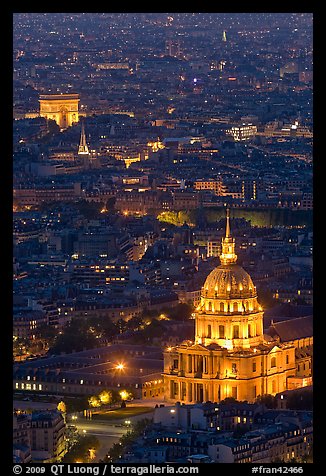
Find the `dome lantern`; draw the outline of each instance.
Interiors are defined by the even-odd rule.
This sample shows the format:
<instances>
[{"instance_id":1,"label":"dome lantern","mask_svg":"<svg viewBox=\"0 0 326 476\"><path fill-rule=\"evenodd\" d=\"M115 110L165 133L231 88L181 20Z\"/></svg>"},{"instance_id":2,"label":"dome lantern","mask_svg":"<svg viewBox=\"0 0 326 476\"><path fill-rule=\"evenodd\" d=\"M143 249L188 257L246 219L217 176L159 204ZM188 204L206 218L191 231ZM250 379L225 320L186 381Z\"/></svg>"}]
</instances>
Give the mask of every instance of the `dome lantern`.
<instances>
[{"instance_id":1,"label":"dome lantern","mask_svg":"<svg viewBox=\"0 0 326 476\"><path fill-rule=\"evenodd\" d=\"M235 242L234 238L232 238L230 230L230 217L229 208L227 208L226 211L226 232L225 236L222 240L222 252L220 255L220 260L222 265L226 265L236 263L237 259L237 255L235 253Z\"/></svg>"}]
</instances>

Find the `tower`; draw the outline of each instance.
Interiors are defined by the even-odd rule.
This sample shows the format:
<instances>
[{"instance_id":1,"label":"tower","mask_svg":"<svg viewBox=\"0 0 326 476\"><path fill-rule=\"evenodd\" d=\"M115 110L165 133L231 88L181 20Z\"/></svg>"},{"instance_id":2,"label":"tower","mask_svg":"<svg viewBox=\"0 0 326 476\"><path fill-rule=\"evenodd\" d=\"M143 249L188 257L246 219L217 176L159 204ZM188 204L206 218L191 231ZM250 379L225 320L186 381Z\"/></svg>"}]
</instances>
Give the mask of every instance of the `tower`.
<instances>
[{"instance_id":1,"label":"tower","mask_svg":"<svg viewBox=\"0 0 326 476\"><path fill-rule=\"evenodd\" d=\"M88 146L86 142L86 138L84 125L84 121L82 121L81 124L81 132L80 141L78 149L78 155L89 155L89 151Z\"/></svg>"},{"instance_id":2,"label":"tower","mask_svg":"<svg viewBox=\"0 0 326 476\"><path fill-rule=\"evenodd\" d=\"M263 311L257 299L257 292L250 276L237 262L235 251L235 239L231 236L230 221L230 210L226 210L226 230L222 242L220 258L221 263L208 276L202 288L200 302L195 312L195 332L194 341L185 341L173 348L169 347L164 353L164 372L165 398L170 401L179 401L189 403L204 402L209 400L217 402L229 396L241 400L254 401L258 395L275 394L288 388L288 378L296 375L295 348L292 343L281 343L265 336L263 328Z\"/></svg>"}]
</instances>

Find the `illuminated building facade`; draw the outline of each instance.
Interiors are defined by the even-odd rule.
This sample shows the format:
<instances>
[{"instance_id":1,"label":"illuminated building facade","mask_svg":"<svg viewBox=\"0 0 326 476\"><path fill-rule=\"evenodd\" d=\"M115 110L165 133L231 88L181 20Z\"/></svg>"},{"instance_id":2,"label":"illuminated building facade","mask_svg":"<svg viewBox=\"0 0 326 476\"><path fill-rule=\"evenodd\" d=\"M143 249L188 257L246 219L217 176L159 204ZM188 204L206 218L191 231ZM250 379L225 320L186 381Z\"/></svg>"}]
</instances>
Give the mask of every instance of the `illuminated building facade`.
<instances>
[{"instance_id":1,"label":"illuminated building facade","mask_svg":"<svg viewBox=\"0 0 326 476\"><path fill-rule=\"evenodd\" d=\"M63 130L69 127L74 123L79 121L79 114L78 112L80 99L78 94L51 94L47 95L40 95L39 101L40 103L40 116L49 119L55 120L60 127Z\"/></svg>"},{"instance_id":2,"label":"illuminated building facade","mask_svg":"<svg viewBox=\"0 0 326 476\"><path fill-rule=\"evenodd\" d=\"M282 342L264 334L263 325L263 311L258 302L256 289L249 274L236 263L235 242L230 233L229 210L227 214L226 234L222 241L221 264L209 274L202 289L200 303L195 312L195 341L185 341L179 346L167 349L164 354L164 370L165 396L168 401L178 401L189 403L211 401L218 402L228 397L233 397L240 400L254 401L259 395L274 394L287 390L290 386L291 379L296 376L296 364L295 347L292 342Z\"/></svg>"},{"instance_id":3,"label":"illuminated building facade","mask_svg":"<svg viewBox=\"0 0 326 476\"><path fill-rule=\"evenodd\" d=\"M257 126L252 124L243 124L239 126L234 126L230 129L226 131L226 133L232 136L235 142L236 141L245 141L250 139L254 137L257 133Z\"/></svg>"}]
</instances>

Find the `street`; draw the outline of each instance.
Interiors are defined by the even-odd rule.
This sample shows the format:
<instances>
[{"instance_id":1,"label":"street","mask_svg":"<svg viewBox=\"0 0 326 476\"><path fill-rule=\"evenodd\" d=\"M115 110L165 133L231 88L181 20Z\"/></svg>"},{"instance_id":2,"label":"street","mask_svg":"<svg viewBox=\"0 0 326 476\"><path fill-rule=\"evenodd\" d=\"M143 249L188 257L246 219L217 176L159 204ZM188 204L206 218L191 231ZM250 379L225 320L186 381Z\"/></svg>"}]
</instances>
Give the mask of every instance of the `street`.
<instances>
[{"instance_id":1,"label":"street","mask_svg":"<svg viewBox=\"0 0 326 476\"><path fill-rule=\"evenodd\" d=\"M128 420L120 419L108 421L102 420L90 420L86 419L82 416L78 416L78 419L73 420L69 416L69 424L74 424L81 434L83 433L96 436L100 443L100 447L96 454L95 462L98 462L105 457L108 451L113 445L113 444L118 442L121 436L127 432L129 428L132 428L132 423L139 420L152 417L153 412L128 417ZM144 406L144 401L140 400L136 402L132 401L132 406ZM148 406L153 406L153 411L157 402L149 402L149 405L145 404ZM126 425L125 421L131 422Z\"/></svg>"}]
</instances>

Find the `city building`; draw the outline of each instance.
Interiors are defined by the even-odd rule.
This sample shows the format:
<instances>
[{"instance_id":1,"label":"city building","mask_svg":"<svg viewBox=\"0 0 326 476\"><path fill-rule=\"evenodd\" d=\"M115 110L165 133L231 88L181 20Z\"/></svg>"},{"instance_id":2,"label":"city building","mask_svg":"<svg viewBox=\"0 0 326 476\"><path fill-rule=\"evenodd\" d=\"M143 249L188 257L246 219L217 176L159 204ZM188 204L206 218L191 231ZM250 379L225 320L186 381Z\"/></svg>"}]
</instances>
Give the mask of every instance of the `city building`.
<instances>
[{"instance_id":1,"label":"city building","mask_svg":"<svg viewBox=\"0 0 326 476\"><path fill-rule=\"evenodd\" d=\"M65 454L67 450L65 435L66 424L61 412L56 410L36 411L29 413L19 410L13 414L13 450L14 462L19 463L48 463L60 461Z\"/></svg>"},{"instance_id":2,"label":"city building","mask_svg":"<svg viewBox=\"0 0 326 476\"><path fill-rule=\"evenodd\" d=\"M51 411L32 413L30 425L31 431L31 453L33 462L48 463L58 461L63 457L66 452L65 429L66 424L60 411L54 410Z\"/></svg>"}]
</instances>

